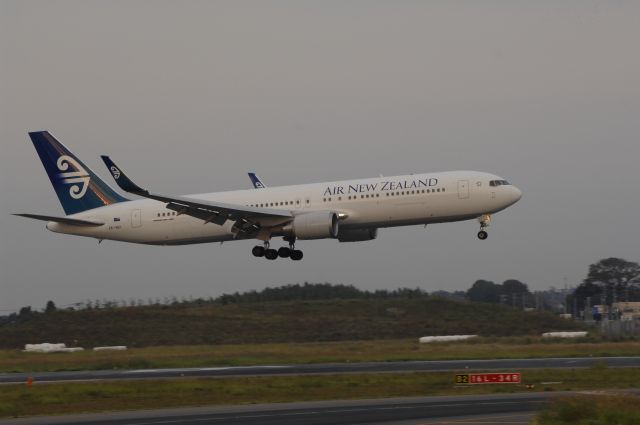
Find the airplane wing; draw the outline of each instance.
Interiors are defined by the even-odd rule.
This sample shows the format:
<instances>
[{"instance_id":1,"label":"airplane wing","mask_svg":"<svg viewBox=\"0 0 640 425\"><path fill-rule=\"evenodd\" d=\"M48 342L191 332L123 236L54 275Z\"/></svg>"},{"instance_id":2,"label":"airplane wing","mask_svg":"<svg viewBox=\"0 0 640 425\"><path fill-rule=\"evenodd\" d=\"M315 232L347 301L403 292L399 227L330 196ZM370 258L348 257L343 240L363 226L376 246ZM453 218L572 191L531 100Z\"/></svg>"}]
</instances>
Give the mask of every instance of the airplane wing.
<instances>
[{"instance_id":1,"label":"airplane wing","mask_svg":"<svg viewBox=\"0 0 640 425\"><path fill-rule=\"evenodd\" d=\"M256 173L250 172L248 174L251 181L255 189L261 189L266 188L266 186L257 175Z\"/></svg>"},{"instance_id":2,"label":"airplane wing","mask_svg":"<svg viewBox=\"0 0 640 425\"><path fill-rule=\"evenodd\" d=\"M59 217L42 215L28 214L12 214L14 215L37 220L57 222L63 224L79 226L88 227L96 227L101 226L105 224L104 222L93 221L76 219L67 217Z\"/></svg>"},{"instance_id":3,"label":"airplane wing","mask_svg":"<svg viewBox=\"0 0 640 425\"><path fill-rule=\"evenodd\" d=\"M222 225L228 220L234 221L233 231L242 232L251 235L258 233L264 227L269 227L286 223L293 219L293 214L289 211L283 210L249 207L242 205L222 203L193 198L177 196L168 196L153 194L132 182L108 156L100 156L103 160L119 187L125 191L136 195L166 203L168 209L203 220L204 224L211 223Z\"/></svg>"}]
</instances>

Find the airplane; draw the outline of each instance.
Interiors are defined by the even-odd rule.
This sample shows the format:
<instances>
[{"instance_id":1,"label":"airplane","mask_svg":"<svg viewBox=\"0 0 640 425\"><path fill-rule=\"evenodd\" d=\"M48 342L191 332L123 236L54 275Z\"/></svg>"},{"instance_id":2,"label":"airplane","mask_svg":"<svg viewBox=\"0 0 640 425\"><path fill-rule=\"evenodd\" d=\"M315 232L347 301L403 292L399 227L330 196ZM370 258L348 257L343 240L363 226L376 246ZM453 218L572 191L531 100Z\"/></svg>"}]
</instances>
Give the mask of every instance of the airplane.
<instances>
[{"instance_id":1,"label":"airplane","mask_svg":"<svg viewBox=\"0 0 640 425\"><path fill-rule=\"evenodd\" d=\"M179 196L156 194L138 186L107 156L101 156L119 189L144 199L131 199L116 192L68 149L47 131L35 131L29 135L48 175L66 215L62 217L36 214L14 214L47 222L46 228L53 232L109 240L152 245L180 245L252 239L263 242L252 248L253 256L273 260L284 257L299 262L303 257L303 252L295 247L298 240L336 239L340 242L358 242L376 239L380 228L478 220L480 227L477 238L485 240L492 215L516 203L522 197L522 191L495 174L472 171L454 171L362 179ZM272 238L281 238L287 244L276 250L271 247Z\"/></svg>"}]
</instances>

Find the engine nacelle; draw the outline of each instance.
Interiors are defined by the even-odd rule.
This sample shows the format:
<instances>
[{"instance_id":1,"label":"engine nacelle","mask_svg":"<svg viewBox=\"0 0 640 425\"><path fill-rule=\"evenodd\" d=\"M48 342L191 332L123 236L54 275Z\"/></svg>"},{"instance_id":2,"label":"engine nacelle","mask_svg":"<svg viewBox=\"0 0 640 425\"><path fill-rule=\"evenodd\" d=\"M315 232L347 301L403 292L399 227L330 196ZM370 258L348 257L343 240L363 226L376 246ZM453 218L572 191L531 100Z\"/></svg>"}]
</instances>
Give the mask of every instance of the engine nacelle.
<instances>
[{"instance_id":1,"label":"engine nacelle","mask_svg":"<svg viewBox=\"0 0 640 425\"><path fill-rule=\"evenodd\" d=\"M287 233L293 234L297 239L306 240L332 238L337 238L339 231L338 217L336 213L328 211L318 211L295 215L293 222L283 230Z\"/></svg>"},{"instance_id":2,"label":"engine nacelle","mask_svg":"<svg viewBox=\"0 0 640 425\"><path fill-rule=\"evenodd\" d=\"M340 229L338 234L338 238L340 242L356 242L367 241L372 240L377 238L378 228L370 228L368 229Z\"/></svg>"}]
</instances>

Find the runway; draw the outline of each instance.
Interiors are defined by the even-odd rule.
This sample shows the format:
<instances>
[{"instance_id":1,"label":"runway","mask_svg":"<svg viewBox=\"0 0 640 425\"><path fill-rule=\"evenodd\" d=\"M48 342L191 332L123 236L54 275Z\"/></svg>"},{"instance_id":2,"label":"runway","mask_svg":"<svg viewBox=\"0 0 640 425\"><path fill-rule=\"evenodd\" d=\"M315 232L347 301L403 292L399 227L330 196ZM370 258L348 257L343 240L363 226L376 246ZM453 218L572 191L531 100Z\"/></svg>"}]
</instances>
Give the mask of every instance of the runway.
<instances>
[{"instance_id":1,"label":"runway","mask_svg":"<svg viewBox=\"0 0 640 425\"><path fill-rule=\"evenodd\" d=\"M416 371L425 372L483 370L483 371L557 368L586 368L598 364L605 364L609 367L640 367L640 357L584 357L579 358L515 359L481 360L427 361L385 362L342 363L262 366L189 368L120 370L46 372L0 374L0 384L22 383L32 376L35 382L93 381L112 380L149 379L159 379L189 377L230 377L319 374L410 372Z\"/></svg>"},{"instance_id":2,"label":"runway","mask_svg":"<svg viewBox=\"0 0 640 425\"><path fill-rule=\"evenodd\" d=\"M326 425L333 424L356 425L436 425L446 423L478 423L478 415L483 415L482 424L518 423L518 418L531 417L531 413L543 406L549 399L576 394L572 392L531 393L442 397L417 397L367 400L309 402L236 406L206 407L75 415L69 416L33 418L5 421L0 421L0 425L14 424L29 425L57 424L118 425L192 425L205 423L247 425ZM503 420L509 416L508 422Z\"/></svg>"}]
</instances>

